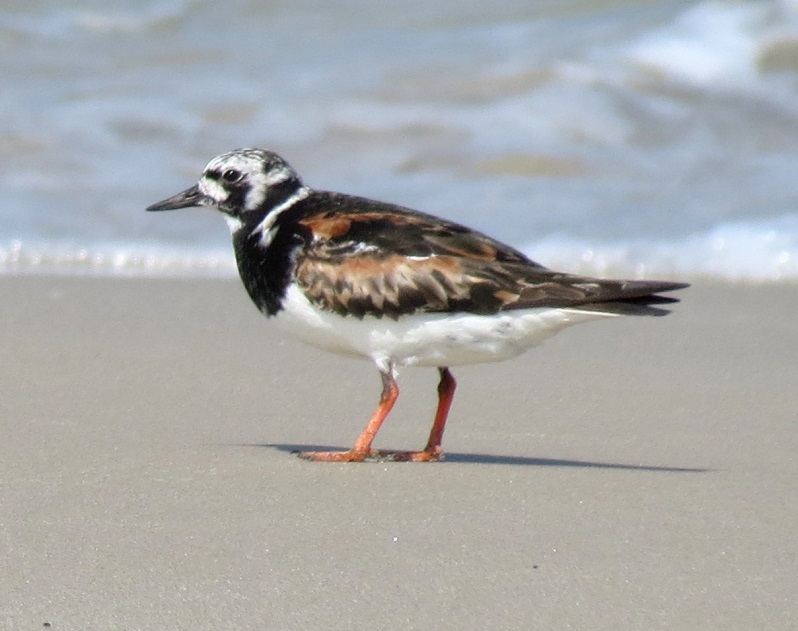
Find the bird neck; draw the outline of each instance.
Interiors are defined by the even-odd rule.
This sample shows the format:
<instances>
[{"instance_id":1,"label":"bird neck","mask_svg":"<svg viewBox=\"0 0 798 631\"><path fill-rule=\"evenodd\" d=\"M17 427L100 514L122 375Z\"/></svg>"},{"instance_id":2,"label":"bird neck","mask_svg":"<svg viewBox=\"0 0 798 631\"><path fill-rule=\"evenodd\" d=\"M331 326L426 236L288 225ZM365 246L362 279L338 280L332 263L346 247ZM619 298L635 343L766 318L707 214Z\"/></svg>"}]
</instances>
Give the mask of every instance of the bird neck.
<instances>
[{"instance_id":1,"label":"bird neck","mask_svg":"<svg viewBox=\"0 0 798 631\"><path fill-rule=\"evenodd\" d=\"M267 211L259 215L259 219L242 225L233 234L233 242L239 274L248 293L255 304L266 315L275 315L282 307L282 301L296 268L294 252L304 243L301 235L297 232L296 217L300 214L303 200L310 195L311 190L297 182L290 188L286 187L269 194Z\"/></svg>"}]
</instances>

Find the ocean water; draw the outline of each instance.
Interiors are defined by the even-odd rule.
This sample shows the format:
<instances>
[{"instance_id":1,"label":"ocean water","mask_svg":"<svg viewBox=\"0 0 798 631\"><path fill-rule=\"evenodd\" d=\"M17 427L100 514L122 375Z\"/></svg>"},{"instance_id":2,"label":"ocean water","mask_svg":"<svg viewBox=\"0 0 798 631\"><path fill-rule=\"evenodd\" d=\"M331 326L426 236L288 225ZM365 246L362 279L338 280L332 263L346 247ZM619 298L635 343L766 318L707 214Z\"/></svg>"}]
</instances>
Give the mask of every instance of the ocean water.
<instances>
[{"instance_id":1,"label":"ocean water","mask_svg":"<svg viewBox=\"0 0 798 631\"><path fill-rule=\"evenodd\" d=\"M144 206L191 185L212 156L239 146L260 146L278 151L316 188L344 191L402 204L466 223L518 247L545 266L592 274L761 281L798 280L798 0L514 0L474 1L410 0L385 6L365 0L308 1L194 0L108 1L0 0L0 273L163 275L235 275L227 226L208 209L146 214Z\"/></svg>"}]
</instances>

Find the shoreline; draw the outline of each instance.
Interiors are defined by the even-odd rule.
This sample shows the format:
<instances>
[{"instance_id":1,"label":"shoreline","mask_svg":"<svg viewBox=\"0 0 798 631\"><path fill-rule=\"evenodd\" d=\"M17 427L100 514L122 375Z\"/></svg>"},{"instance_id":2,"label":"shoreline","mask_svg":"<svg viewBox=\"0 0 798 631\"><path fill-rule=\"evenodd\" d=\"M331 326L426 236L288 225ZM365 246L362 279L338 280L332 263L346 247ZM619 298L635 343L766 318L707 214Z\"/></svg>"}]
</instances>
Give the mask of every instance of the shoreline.
<instances>
[{"instance_id":1,"label":"shoreline","mask_svg":"<svg viewBox=\"0 0 798 631\"><path fill-rule=\"evenodd\" d=\"M5 569L0 575L0 629L50 628L211 629L247 628L334 629L366 628L378 619L385 628L751 628L789 629L798 624L798 543L795 492L798 447L794 309L798 288L794 283L745 284L695 281L666 318L620 318L571 328L514 361L455 369L459 385L443 445L449 460L438 464L374 463L347 465L303 462L288 452L296 447L349 447L377 402L380 380L370 363L333 356L285 338L254 309L237 279L82 278L60 276L0 276L2 420L0 447L0 529ZM406 368L399 376L400 398L379 437L377 447L408 449L422 447L434 410L436 371Z\"/></svg>"}]
</instances>

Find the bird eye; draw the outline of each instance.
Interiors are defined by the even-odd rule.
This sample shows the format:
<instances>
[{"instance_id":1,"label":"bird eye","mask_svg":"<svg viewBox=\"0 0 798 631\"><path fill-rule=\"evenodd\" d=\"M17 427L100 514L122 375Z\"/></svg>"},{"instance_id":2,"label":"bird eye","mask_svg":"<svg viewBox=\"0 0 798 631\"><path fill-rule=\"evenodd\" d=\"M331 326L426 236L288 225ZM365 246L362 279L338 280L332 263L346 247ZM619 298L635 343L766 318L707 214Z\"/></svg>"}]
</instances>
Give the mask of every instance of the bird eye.
<instances>
[{"instance_id":1,"label":"bird eye","mask_svg":"<svg viewBox=\"0 0 798 631\"><path fill-rule=\"evenodd\" d=\"M234 183L240 180L242 176L241 172L235 169L226 169L222 175L222 179L226 182L230 183Z\"/></svg>"}]
</instances>

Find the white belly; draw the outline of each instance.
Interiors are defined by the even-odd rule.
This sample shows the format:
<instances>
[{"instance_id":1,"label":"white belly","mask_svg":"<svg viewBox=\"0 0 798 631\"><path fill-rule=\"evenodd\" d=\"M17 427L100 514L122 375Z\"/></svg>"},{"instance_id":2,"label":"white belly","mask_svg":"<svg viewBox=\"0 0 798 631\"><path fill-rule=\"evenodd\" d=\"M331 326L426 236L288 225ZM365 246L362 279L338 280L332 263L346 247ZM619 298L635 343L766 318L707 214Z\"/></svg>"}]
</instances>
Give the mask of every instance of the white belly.
<instances>
[{"instance_id":1,"label":"white belly","mask_svg":"<svg viewBox=\"0 0 798 631\"><path fill-rule=\"evenodd\" d=\"M283 309L275 317L277 324L290 335L306 343L340 354L370 358L380 367L412 365L425 366L452 366L505 360L521 353L567 327L590 320L614 315L557 308L542 308L506 311L496 315L452 314L430 313L402 316L397 320L367 316L361 319L315 310L297 287L290 287L283 303Z\"/></svg>"}]
</instances>

